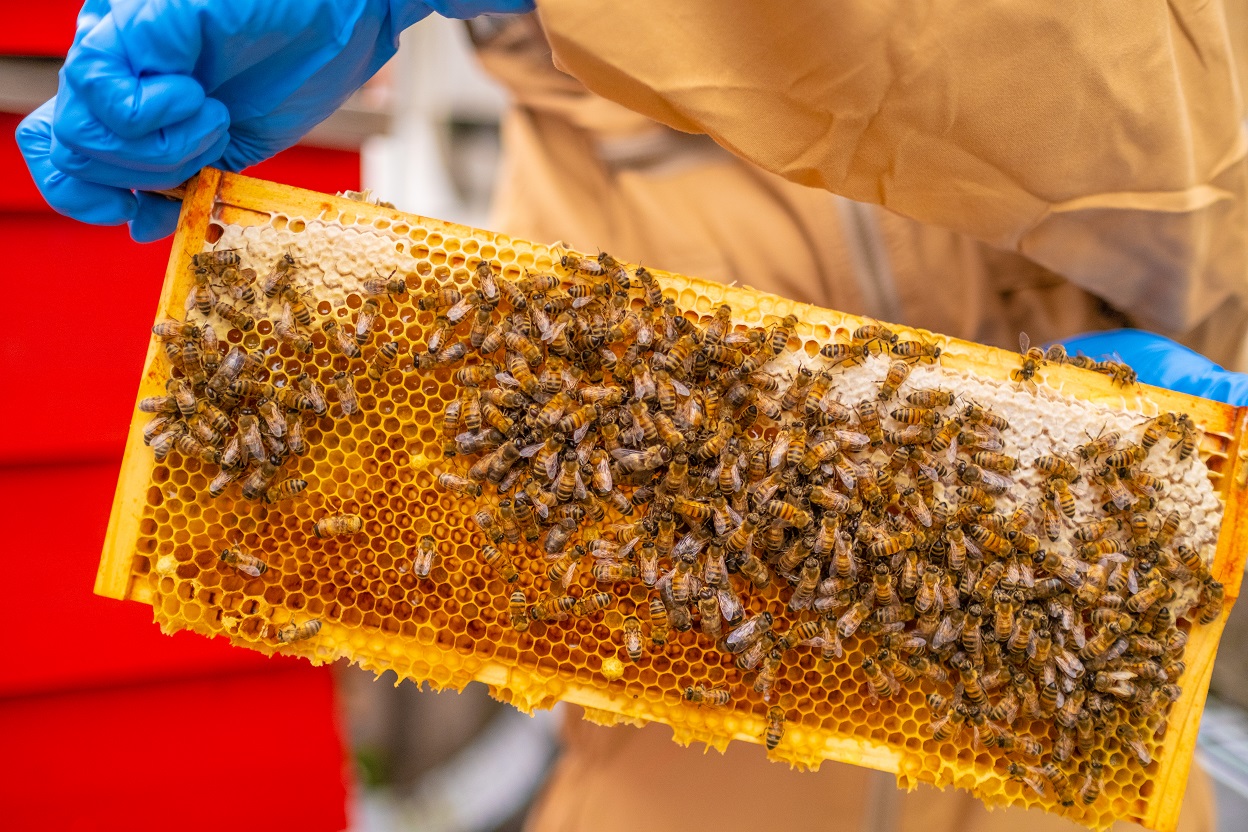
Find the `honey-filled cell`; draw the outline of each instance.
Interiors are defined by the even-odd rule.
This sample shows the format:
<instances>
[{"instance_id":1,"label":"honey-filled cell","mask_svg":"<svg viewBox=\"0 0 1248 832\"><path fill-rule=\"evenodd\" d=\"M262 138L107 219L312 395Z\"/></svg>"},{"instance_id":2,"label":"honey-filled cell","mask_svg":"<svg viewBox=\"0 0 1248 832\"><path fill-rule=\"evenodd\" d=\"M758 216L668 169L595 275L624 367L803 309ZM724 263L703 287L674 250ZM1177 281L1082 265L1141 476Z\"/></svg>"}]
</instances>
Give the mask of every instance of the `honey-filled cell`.
<instances>
[{"instance_id":1,"label":"honey-filled cell","mask_svg":"<svg viewBox=\"0 0 1248 832\"><path fill-rule=\"evenodd\" d=\"M1111 359L1084 370L1054 354L1022 356L617 261L359 205L207 171L187 198L160 319L185 322L157 339L139 399L190 391L169 417L179 428L144 446L141 412L120 487L135 515L124 529L115 518L100 575L152 605L161 626L223 636L248 648L328 660L339 656L441 687L508 673L516 689L495 688L508 702L553 704L549 689L628 719L656 719L719 746L740 735L775 744L770 756L810 768L823 758L862 763L850 746L887 750L902 778L969 788L988 804L1037 806L1099 830L1122 818L1170 830L1190 760L1178 760L1185 715L1202 706L1205 691L1178 672L1216 649L1222 603L1235 599L1238 583L1216 584L1243 559L1222 519L1238 518L1236 413L1211 403L1127 383ZM229 321L184 305L195 285L194 254L218 283L254 268L257 305L230 297ZM1067 731L1085 737L1063 761L1053 758ZM374 364L384 343L399 345L391 365ZM227 546L252 559L223 562ZM209 218L220 237L204 244Z\"/></svg>"}]
</instances>

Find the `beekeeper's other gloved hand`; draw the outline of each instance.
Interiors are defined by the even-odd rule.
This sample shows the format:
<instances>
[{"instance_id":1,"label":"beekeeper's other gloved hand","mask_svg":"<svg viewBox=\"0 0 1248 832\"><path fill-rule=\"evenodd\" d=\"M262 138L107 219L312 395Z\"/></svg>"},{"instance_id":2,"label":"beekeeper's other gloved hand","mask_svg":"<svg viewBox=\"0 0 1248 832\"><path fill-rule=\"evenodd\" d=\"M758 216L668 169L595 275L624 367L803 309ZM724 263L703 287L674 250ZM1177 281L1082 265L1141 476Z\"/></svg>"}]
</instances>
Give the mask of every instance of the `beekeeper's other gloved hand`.
<instances>
[{"instance_id":1,"label":"beekeeper's other gloved hand","mask_svg":"<svg viewBox=\"0 0 1248 832\"><path fill-rule=\"evenodd\" d=\"M1098 359L1117 355L1137 372L1140 382L1236 405L1248 405L1248 374L1227 371L1201 355L1163 336L1135 329L1120 329L1077 336L1061 342L1071 354L1079 351Z\"/></svg>"},{"instance_id":2,"label":"beekeeper's other gloved hand","mask_svg":"<svg viewBox=\"0 0 1248 832\"><path fill-rule=\"evenodd\" d=\"M434 11L450 17L466 18L485 13L511 13L532 10L531 0L117 0L88 0L79 14L74 41L60 74L58 94L21 122L16 139L34 179L50 205L60 213L92 224L113 225L129 221L134 239L147 242L168 235L176 224L178 205L163 198L133 191L173 188L207 164L237 171L286 149L338 107L395 53L400 32Z\"/></svg>"}]
</instances>

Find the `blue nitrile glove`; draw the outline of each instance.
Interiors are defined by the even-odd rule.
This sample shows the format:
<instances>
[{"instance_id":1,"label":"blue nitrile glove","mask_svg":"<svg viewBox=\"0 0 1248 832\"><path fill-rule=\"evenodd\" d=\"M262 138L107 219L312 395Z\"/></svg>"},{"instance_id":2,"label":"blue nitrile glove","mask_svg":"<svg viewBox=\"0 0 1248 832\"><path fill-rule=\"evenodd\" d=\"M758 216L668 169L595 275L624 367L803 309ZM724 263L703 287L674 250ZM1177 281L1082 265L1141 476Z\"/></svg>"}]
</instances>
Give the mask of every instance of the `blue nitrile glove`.
<instances>
[{"instance_id":1,"label":"blue nitrile glove","mask_svg":"<svg viewBox=\"0 0 1248 832\"><path fill-rule=\"evenodd\" d=\"M1248 405L1248 374L1230 372L1197 353L1163 336L1135 329L1121 329L1078 336L1061 341L1069 353L1074 354L1078 351L1096 359L1118 356L1136 371L1140 382L1236 405Z\"/></svg>"},{"instance_id":2,"label":"blue nitrile glove","mask_svg":"<svg viewBox=\"0 0 1248 832\"><path fill-rule=\"evenodd\" d=\"M131 0L88 0L79 15L75 38L61 73L58 95L28 116L17 129L17 140L37 185L54 210L88 223L110 225L129 222L134 239L147 242L169 234L176 224L178 205L156 196L131 191L172 188L207 164L237 171L286 149L338 107L395 53L400 32L434 11L450 17L470 17L489 12L510 13L532 10L531 0Z\"/></svg>"}]
</instances>

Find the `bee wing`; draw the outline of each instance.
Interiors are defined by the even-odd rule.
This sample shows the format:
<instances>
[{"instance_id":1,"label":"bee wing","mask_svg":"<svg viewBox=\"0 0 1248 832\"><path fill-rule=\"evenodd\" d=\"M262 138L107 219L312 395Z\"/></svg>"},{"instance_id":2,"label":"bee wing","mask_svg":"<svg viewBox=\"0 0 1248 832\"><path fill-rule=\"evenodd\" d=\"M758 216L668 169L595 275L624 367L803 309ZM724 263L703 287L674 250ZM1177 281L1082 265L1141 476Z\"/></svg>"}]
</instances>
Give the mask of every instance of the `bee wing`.
<instances>
[{"instance_id":1,"label":"bee wing","mask_svg":"<svg viewBox=\"0 0 1248 832\"><path fill-rule=\"evenodd\" d=\"M983 483L987 488L992 489L1008 490L1015 484L1011 478L997 472L986 469L982 469Z\"/></svg>"},{"instance_id":2,"label":"bee wing","mask_svg":"<svg viewBox=\"0 0 1248 832\"><path fill-rule=\"evenodd\" d=\"M953 466L956 462L959 445L958 437L955 435L950 442L949 446L944 454L944 462L949 466Z\"/></svg>"},{"instance_id":3,"label":"bee wing","mask_svg":"<svg viewBox=\"0 0 1248 832\"><path fill-rule=\"evenodd\" d=\"M851 492L856 489L857 479L853 470L847 463L841 465L834 465L835 472L838 478L846 489Z\"/></svg>"},{"instance_id":4,"label":"bee wing","mask_svg":"<svg viewBox=\"0 0 1248 832\"><path fill-rule=\"evenodd\" d=\"M640 537L634 537L618 549L617 557L623 559L628 558L641 539Z\"/></svg>"},{"instance_id":5,"label":"bee wing","mask_svg":"<svg viewBox=\"0 0 1248 832\"><path fill-rule=\"evenodd\" d=\"M677 394L683 397L689 397L691 394L690 389L680 381L673 378L671 382Z\"/></svg>"},{"instance_id":6,"label":"bee wing","mask_svg":"<svg viewBox=\"0 0 1248 832\"><path fill-rule=\"evenodd\" d=\"M1019 341L1020 354L1026 354L1030 348L1030 340L1028 336L1025 332L1020 332Z\"/></svg>"},{"instance_id":7,"label":"bee wing","mask_svg":"<svg viewBox=\"0 0 1248 832\"><path fill-rule=\"evenodd\" d=\"M551 454L545 465L545 472L547 480L554 481L558 474L559 468L559 454Z\"/></svg>"},{"instance_id":8,"label":"bee wing","mask_svg":"<svg viewBox=\"0 0 1248 832\"><path fill-rule=\"evenodd\" d=\"M743 607L739 598L731 588L716 588L716 600L718 601L721 613L726 621L731 621L738 620L744 613Z\"/></svg>"},{"instance_id":9,"label":"bee wing","mask_svg":"<svg viewBox=\"0 0 1248 832\"><path fill-rule=\"evenodd\" d=\"M788 431L780 431L776 436L772 444L768 460L768 470L772 471L779 467L781 463L785 458L791 444L791 437Z\"/></svg>"},{"instance_id":10,"label":"bee wing","mask_svg":"<svg viewBox=\"0 0 1248 832\"><path fill-rule=\"evenodd\" d=\"M964 535L964 540L965 546L968 552L974 559L981 560L984 558L984 553L973 539L969 535Z\"/></svg>"},{"instance_id":11,"label":"bee wing","mask_svg":"<svg viewBox=\"0 0 1248 832\"><path fill-rule=\"evenodd\" d=\"M594 424L588 421L576 429L573 435L573 442L579 444L583 439L593 425Z\"/></svg>"},{"instance_id":12,"label":"bee wing","mask_svg":"<svg viewBox=\"0 0 1248 832\"><path fill-rule=\"evenodd\" d=\"M725 642L730 651L734 653L741 653L750 646L757 637L755 634L759 624L759 618L755 617L745 622L730 632L726 638Z\"/></svg>"},{"instance_id":13,"label":"bee wing","mask_svg":"<svg viewBox=\"0 0 1248 832\"><path fill-rule=\"evenodd\" d=\"M953 643L959 636L961 628L955 621L953 616L947 614L941 620L933 637L932 646L933 650L938 651L948 645Z\"/></svg>"},{"instance_id":14,"label":"bee wing","mask_svg":"<svg viewBox=\"0 0 1248 832\"><path fill-rule=\"evenodd\" d=\"M550 343L559 337L564 331L567 325L567 321L563 321L553 325L548 325L545 329L540 331L540 337L543 342Z\"/></svg>"},{"instance_id":15,"label":"bee wing","mask_svg":"<svg viewBox=\"0 0 1248 832\"><path fill-rule=\"evenodd\" d=\"M673 558L679 558L689 556L695 556L700 553L707 541L705 538L693 532L688 532L681 538L673 548L672 555Z\"/></svg>"},{"instance_id":16,"label":"bee wing","mask_svg":"<svg viewBox=\"0 0 1248 832\"><path fill-rule=\"evenodd\" d=\"M1068 650L1061 649L1054 652L1054 657L1058 668L1068 677L1072 679L1078 678L1085 673L1085 669L1082 663L1074 653Z\"/></svg>"},{"instance_id":17,"label":"bee wing","mask_svg":"<svg viewBox=\"0 0 1248 832\"><path fill-rule=\"evenodd\" d=\"M517 388L519 387L519 383L511 374L504 372L495 373L495 380L505 387Z\"/></svg>"},{"instance_id":18,"label":"bee wing","mask_svg":"<svg viewBox=\"0 0 1248 832\"><path fill-rule=\"evenodd\" d=\"M522 458L531 458L546 445L544 442L539 442L534 444L526 446L520 449L520 454Z\"/></svg>"}]
</instances>

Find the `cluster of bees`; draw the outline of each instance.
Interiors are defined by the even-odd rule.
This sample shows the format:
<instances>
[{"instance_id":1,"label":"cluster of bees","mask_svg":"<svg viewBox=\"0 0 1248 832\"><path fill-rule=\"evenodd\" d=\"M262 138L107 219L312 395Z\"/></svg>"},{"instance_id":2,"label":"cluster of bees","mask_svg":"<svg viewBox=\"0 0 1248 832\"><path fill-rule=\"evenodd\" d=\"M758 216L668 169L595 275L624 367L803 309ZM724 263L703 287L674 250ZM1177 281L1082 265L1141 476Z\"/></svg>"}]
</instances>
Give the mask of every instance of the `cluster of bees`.
<instances>
[{"instance_id":1,"label":"cluster of bees","mask_svg":"<svg viewBox=\"0 0 1248 832\"><path fill-rule=\"evenodd\" d=\"M810 365L781 369L798 321L791 315L769 327L735 328L726 304L705 324L692 323L644 268L629 270L606 254L561 259L567 277L533 273L511 281L483 261L466 291L448 286L415 299L419 309L436 315L410 371L449 371L461 393L440 416L444 458L466 460L437 476L439 487L476 500L482 562L507 585L520 579L512 554L533 546L547 562L539 598L514 588L509 597L512 628L600 613L616 602L610 584L642 584L651 594L619 632L623 651L634 663L691 629L728 654L766 704L787 662L808 649L829 663L870 645L859 667L866 695L878 703L917 685L927 692L931 736L945 742L969 731L977 745L1000 749L1004 774L1063 804L1097 801L1111 748L1149 764L1149 740L1165 730L1168 709L1179 696L1186 636L1171 605L1188 589L1199 599L1185 617L1207 623L1219 615L1224 595L1197 551L1179 544L1180 516L1156 511L1163 483L1143 469L1151 453L1191 457L1200 434L1187 415L1166 412L1126 436L1105 431L1069 454L1036 457L1038 488L1023 488L1020 460L1008 454L1009 423L1002 415L944 389L906 389L913 365L939 363L941 348L871 323L824 347ZM277 303L271 331L299 357L324 349L348 361L330 390L344 416L357 414L356 362L375 380L396 366L398 342L369 345L384 297L407 294L403 278L370 277L352 328L328 318L317 327L289 255L260 277L231 250L196 255L186 320L155 325L170 361L167 394L140 402L154 417L143 433L159 460L173 451L219 467L207 489L216 497L237 481L245 498L274 503L299 495L309 483L281 471L308 450L304 425L329 413L329 397L313 375L270 376L261 353L219 339L215 325L247 332ZM1036 349L1025 342L1014 379L1021 390L1049 362L1071 362L1131 385L1135 375L1126 364ZM888 361L888 371L864 398L846 402L840 371L871 361ZM312 524L317 538L356 535L364 524L357 514L330 514ZM256 578L268 569L261 557L229 545L219 555L229 567ZM438 540L426 535L413 547L412 572L428 578L438 558ZM738 692L690 684L683 696L699 706L727 706ZM787 712L771 704L764 739L769 750L782 742ZM312 619L277 631L281 643L312 637L322 622ZM780 600L785 612L746 614L758 594ZM1071 487L1076 486L1100 507L1081 511ZM580 591L582 574L592 577L596 591Z\"/></svg>"},{"instance_id":2,"label":"cluster of bees","mask_svg":"<svg viewBox=\"0 0 1248 832\"><path fill-rule=\"evenodd\" d=\"M1164 731L1169 708L1179 698L1186 635L1171 605L1185 586L1199 595L1187 618L1207 623L1219 616L1224 594L1195 550L1175 543L1181 518L1156 510L1163 483L1141 467L1153 452L1190 457L1200 434L1187 416L1168 412L1143 424L1137 441L1105 431L1067 457L1054 453L1034 460L1040 488L1024 489L1020 461L1006 453L1009 424L1002 415L941 389L902 390L915 363L939 363L940 348L870 324L823 348L813 367L782 374L773 363L787 352L798 320L791 315L767 328L735 329L726 304L703 326L690 321L643 267L631 272L606 254L561 258L567 278L539 273L508 281L482 262L466 291L448 287L419 298L419 306L438 313L416 367L451 367L461 393L442 413L443 457L467 456L466 464L438 475L439 487L479 501L474 521L483 535L480 557L503 581L514 585L520 573L509 552L534 547L548 564L540 598L515 589L509 598L512 627L595 614L614 603L611 583L642 584L652 595L623 621L622 649L634 663L678 633L695 629L736 662L765 702L795 651L813 650L828 663L843 659L852 640L872 640L859 669L869 697L878 703L919 684L929 690L930 734L941 742L971 731L976 745L1000 749L1004 774L1065 805L1096 802L1109 764L1105 748L1150 763L1149 740ZM1135 374L1121 361L1099 362L1024 345L1015 379L1021 389L1047 361L1071 361L1131 385ZM848 365L889 361L884 379L859 401L843 402L837 374ZM692 703L719 707L733 701L733 690L691 684L683 694ZM786 613L747 615L746 596L778 592ZM772 704L764 740L770 750L782 741L786 711ZM1077 484L1100 508L1081 515L1070 486ZM427 574L437 552L429 537L416 556ZM598 591L581 593L576 578L587 571Z\"/></svg>"},{"instance_id":3,"label":"cluster of bees","mask_svg":"<svg viewBox=\"0 0 1248 832\"><path fill-rule=\"evenodd\" d=\"M141 399L139 410L156 415L144 428L143 437L160 462L172 451L218 467L207 489L216 498L237 481L245 498L272 504L298 496L309 486L304 478L282 475L289 462L307 453L306 426L330 410L326 391L313 375L305 372L293 378L271 376L262 353L222 340L216 327L248 334L275 303L281 305L271 327L278 340L306 359L313 355L314 312L305 302L306 293L297 286L298 269L294 257L285 254L263 277L243 266L237 250L218 250L192 256L194 284L186 300L186 320L165 320L154 325L153 332L163 343L170 373L164 395ZM350 332L330 318L321 324L327 350L353 361L362 358L380 311L379 296L407 290L402 280L378 277L365 281L366 298ZM364 521L356 514L336 514L317 519L312 530L317 537L350 536L360 532ZM333 376L333 389L343 415L351 416L360 411L353 366ZM219 559L247 576L258 577L268 569L263 559L234 545L221 550ZM364 371L377 380L394 365L400 347L393 340L375 347ZM284 643L314 636L321 628L319 619L281 627L276 637Z\"/></svg>"}]
</instances>

